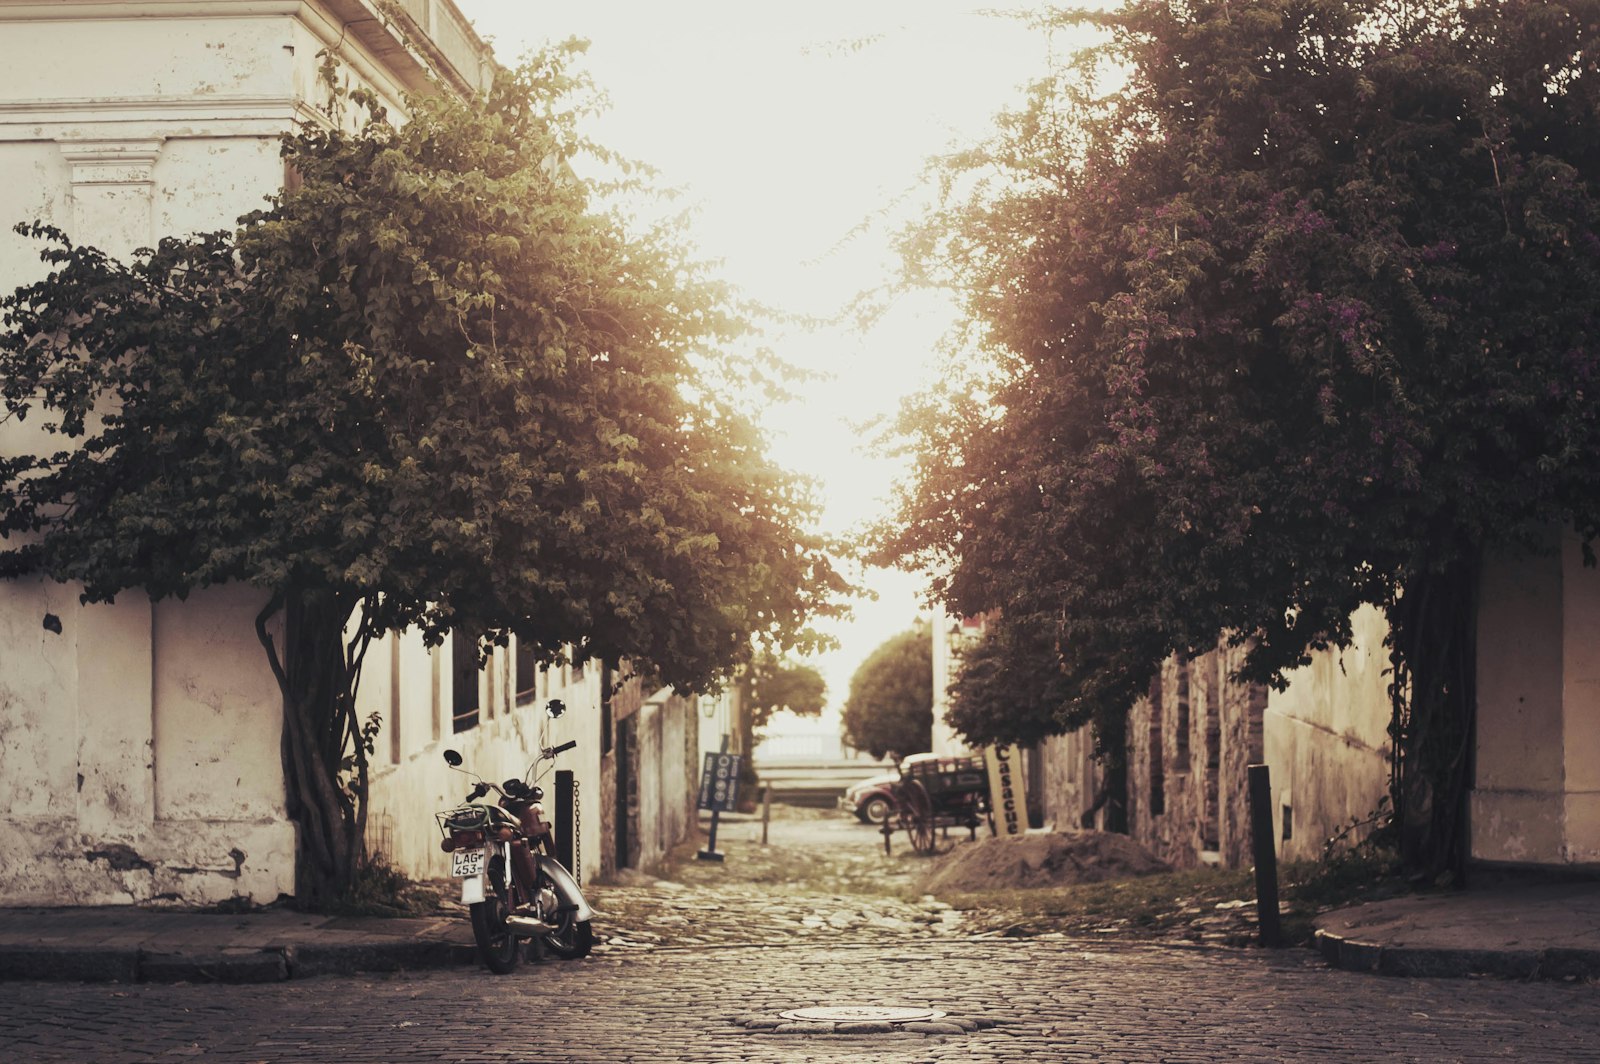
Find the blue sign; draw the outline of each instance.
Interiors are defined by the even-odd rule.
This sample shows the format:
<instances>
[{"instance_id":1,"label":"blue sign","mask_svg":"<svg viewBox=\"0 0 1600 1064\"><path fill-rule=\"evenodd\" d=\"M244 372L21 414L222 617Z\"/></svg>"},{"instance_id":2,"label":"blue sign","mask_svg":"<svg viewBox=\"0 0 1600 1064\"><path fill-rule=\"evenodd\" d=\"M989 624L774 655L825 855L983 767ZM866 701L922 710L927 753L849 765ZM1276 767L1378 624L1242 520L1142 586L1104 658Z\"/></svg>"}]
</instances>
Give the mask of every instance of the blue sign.
<instances>
[{"instance_id":1,"label":"blue sign","mask_svg":"<svg viewBox=\"0 0 1600 1064\"><path fill-rule=\"evenodd\" d=\"M742 757L735 754L705 753L697 809L721 812L734 812L737 804L738 781Z\"/></svg>"}]
</instances>

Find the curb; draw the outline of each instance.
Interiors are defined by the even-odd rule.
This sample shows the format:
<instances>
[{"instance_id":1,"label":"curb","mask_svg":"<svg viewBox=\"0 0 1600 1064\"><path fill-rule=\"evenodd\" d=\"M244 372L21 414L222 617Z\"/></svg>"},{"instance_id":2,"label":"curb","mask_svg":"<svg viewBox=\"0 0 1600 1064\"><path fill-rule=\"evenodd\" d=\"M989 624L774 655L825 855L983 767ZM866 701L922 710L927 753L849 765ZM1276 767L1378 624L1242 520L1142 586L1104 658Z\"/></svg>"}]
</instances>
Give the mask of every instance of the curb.
<instances>
[{"instance_id":1,"label":"curb","mask_svg":"<svg viewBox=\"0 0 1600 1064\"><path fill-rule=\"evenodd\" d=\"M255 984L309 978L317 976L432 969L478 963L474 946L438 941L406 942L331 946L309 945L182 952L121 948L39 948L0 946L0 981L34 981Z\"/></svg>"},{"instance_id":2,"label":"curb","mask_svg":"<svg viewBox=\"0 0 1600 1064\"><path fill-rule=\"evenodd\" d=\"M1403 977L1456 978L1487 976L1525 980L1567 980L1600 978L1600 950L1553 948L1538 950L1494 950L1391 946L1345 937L1319 928L1315 934L1315 947L1330 967L1348 971Z\"/></svg>"}]
</instances>

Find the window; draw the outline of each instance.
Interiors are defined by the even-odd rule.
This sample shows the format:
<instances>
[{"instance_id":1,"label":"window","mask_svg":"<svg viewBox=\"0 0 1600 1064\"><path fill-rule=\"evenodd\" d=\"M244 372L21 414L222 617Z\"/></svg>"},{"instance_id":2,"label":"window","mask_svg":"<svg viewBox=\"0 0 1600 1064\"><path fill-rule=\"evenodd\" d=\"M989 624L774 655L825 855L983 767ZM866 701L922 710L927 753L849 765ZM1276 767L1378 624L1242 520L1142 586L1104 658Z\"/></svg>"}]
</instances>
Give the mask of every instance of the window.
<instances>
[{"instance_id":1,"label":"window","mask_svg":"<svg viewBox=\"0 0 1600 1064\"><path fill-rule=\"evenodd\" d=\"M608 661L602 664L600 676L601 714L601 752L603 757L611 752L613 744L613 689L616 679L616 664Z\"/></svg>"},{"instance_id":2,"label":"window","mask_svg":"<svg viewBox=\"0 0 1600 1064\"><path fill-rule=\"evenodd\" d=\"M475 728L479 722L479 687L478 678L481 670L478 659L478 640L465 632L458 630L451 633L452 653L452 732L459 733Z\"/></svg>"},{"instance_id":3,"label":"window","mask_svg":"<svg viewBox=\"0 0 1600 1064\"><path fill-rule=\"evenodd\" d=\"M1191 748L1190 663L1188 657L1179 658L1178 666L1176 698L1175 751L1174 769L1177 774L1187 774L1191 767Z\"/></svg>"},{"instance_id":4,"label":"window","mask_svg":"<svg viewBox=\"0 0 1600 1064\"><path fill-rule=\"evenodd\" d=\"M1150 680L1149 693L1150 714L1148 763L1149 767L1150 814L1152 818L1163 815L1165 811L1163 692L1160 670Z\"/></svg>"},{"instance_id":5,"label":"window","mask_svg":"<svg viewBox=\"0 0 1600 1064\"><path fill-rule=\"evenodd\" d=\"M513 665L514 674L512 680L515 702L520 705L536 699L537 695L538 669L536 661L535 646L532 641L517 637Z\"/></svg>"}]
</instances>

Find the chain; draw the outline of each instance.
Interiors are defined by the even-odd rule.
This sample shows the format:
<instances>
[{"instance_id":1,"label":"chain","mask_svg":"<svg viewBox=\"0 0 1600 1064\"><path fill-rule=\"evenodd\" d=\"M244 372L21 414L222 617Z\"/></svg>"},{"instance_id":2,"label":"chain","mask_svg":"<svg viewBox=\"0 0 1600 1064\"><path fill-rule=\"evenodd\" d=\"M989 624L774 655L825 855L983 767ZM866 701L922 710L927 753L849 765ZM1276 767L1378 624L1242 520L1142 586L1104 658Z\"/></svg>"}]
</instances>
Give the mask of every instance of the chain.
<instances>
[{"instance_id":1,"label":"chain","mask_svg":"<svg viewBox=\"0 0 1600 1064\"><path fill-rule=\"evenodd\" d=\"M572 787L573 819L573 861L574 867L570 870L578 886L582 886L582 871L581 848L582 835L581 828L581 804L579 798L579 780L574 776Z\"/></svg>"}]
</instances>

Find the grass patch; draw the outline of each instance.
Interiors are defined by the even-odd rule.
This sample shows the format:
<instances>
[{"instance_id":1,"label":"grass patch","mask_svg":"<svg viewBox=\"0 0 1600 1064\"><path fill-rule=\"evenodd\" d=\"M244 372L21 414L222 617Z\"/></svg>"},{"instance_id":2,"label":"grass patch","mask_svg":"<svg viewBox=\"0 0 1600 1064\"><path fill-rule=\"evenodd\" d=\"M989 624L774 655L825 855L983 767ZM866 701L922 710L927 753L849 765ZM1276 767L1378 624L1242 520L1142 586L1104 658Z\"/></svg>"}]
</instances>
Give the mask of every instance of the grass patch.
<instances>
[{"instance_id":1,"label":"grass patch","mask_svg":"<svg viewBox=\"0 0 1600 1064\"><path fill-rule=\"evenodd\" d=\"M447 889L437 884L417 882L393 867L379 854L362 860L348 895L330 907L332 914L345 916L412 917L431 915L439 911Z\"/></svg>"},{"instance_id":2,"label":"grass patch","mask_svg":"<svg viewBox=\"0 0 1600 1064\"><path fill-rule=\"evenodd\" d=\"M945 893L940 899L965 912L973 928L1029 938L1048 932L1174 938L1242 945L1256 940L1255 882L1252 869L1203 868L1097 883L1038 888ZM1297 945L1311 942L1316 916L1327 910L1406 893L1410 889L1392 852L1365 847L1318 861L1294 862L1279 869L1280 918L1286 942Z\"/></svg>"},{"instance_id":3,"label":"grass patch","mask_svg":"<svg viewBox=\"0 0 1600 1064\"><path fill-rule=\"evenodd\" d=\"M1330 855L1320 861L1291 863L1280 870L1280 892L1288 907L1282 918L1286 941L1309 944L1313 934L1315 916L1328 910L1410 893L1416 888L1405 876L1397 855L1386 847L1364 844L1354 849Z\"/></svg>"},{"instance_id":4,"label":"grass patch","mask_svg":"<svg viewBox=\"0 0 1600 1064\"><path fill-rule=\"evenodd\" d=\"M1172 931L1218 913L1217 907L1254 899L1250 872L1204 868L1117 880L1031 889L1009 889L948 893L940 898L991 929L1021 936L1056 931L1107 933L1111 931L1158 934Z\"/></svg>"}]
</instances>

